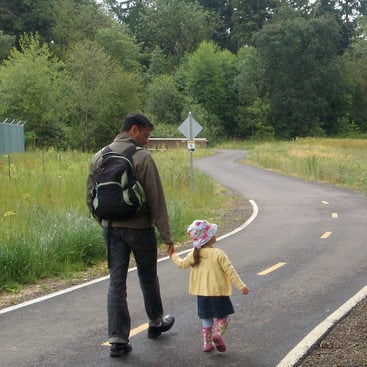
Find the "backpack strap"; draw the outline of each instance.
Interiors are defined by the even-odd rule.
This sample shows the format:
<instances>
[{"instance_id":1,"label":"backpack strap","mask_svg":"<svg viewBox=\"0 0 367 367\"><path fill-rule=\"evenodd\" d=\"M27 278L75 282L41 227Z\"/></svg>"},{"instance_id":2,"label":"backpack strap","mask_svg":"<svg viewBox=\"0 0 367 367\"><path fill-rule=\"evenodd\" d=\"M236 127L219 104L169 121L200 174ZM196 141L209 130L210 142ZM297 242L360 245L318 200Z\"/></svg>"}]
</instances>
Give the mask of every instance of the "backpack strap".
<instances>
[{"instance_id":1,"label":"backpack strap","mask_svg":"<svg viewBox=\"0 0 367 367\"><path fill-rule=\"evenodd\" d=\"M143 148L135 145L136 144L130 144L127 148L120 153L122 155L130 160L136 151L143 150ZM102 155L113 152L113 151L110 146L110 145L106 146L102 149Z\"/></svg>"},{"instance_id":2,"label":"backpack strap","mask_svg":"<svg viewBox=\"0 0 367 367\"><path fill-rule=\"evenodd\" d=\"M135 145L136 144L132 144L128 147L123 151L122 151L121 155L125 157L131 162L132 166L132 172L134 177L136 177L135 171L134 167L132 163L132 156L138 151L144 149L140 147Z\"/></svg>"},{"instance_id":3,"label":"backpack strap","mask_svg":"<svg viewBox=\"0 0 367 367\"><path fill-rule=\"evenodd\" d=\"M136 144L131 144L129 147L124 150L121 154L130 160L131 160L132 156L139 150L140 150L144 149L140 147L135 145Z\"/></svg>"},{"instance_id":4,"label":"backpack strap","mask_svg":"<svg viewBox=\"0 0 367 367\"><path fill-rule=\"evenodd\" d=\"M108 153L112 152L112 150L109 145L107 146L105 146L101 151L103 156L104 155Z\"/></svg>"}]
</instances>

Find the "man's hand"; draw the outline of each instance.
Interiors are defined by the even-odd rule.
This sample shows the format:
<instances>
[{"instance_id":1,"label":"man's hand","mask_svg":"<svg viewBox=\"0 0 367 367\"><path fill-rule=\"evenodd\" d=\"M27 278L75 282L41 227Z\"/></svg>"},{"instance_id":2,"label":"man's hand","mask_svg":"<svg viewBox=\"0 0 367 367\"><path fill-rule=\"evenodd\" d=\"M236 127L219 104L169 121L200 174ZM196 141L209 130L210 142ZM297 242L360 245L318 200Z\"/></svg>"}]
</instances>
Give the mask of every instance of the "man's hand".
<instances>
[{"instance_id":1,"label":"man's hand","mask_svg":"<svg viewBox=\"0 0 367 367\"><path fill-rule=\"evenodd\" d=\"M174 245L172 244L166 244L166 249L167 255L171 257L174 252L175 252Z\"/></svg>"}]
</instances>

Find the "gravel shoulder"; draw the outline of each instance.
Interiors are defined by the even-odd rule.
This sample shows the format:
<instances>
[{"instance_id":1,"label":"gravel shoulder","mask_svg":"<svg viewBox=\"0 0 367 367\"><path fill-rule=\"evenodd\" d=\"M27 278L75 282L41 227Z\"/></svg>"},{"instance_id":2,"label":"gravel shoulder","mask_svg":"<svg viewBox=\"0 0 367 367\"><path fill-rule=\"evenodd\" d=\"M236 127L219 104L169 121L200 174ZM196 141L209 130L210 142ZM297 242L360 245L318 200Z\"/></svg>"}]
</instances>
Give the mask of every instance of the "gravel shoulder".
<instances>
[{"instance_id":1,"label":"gravel shoulder","mask_svg":"<svg viewBox=\"0 0 367 367\"><path fill-rule=\"evenodd\" d=\"M336 324L309 352L298 364L299 367L367 367L367 297L351 310L352 311ZM23 286L19 292L15 293L0 291L0 309L2 309L76 285L107 275L108 270L105 262L97 266L65 278L44 279L34 284ZM224 211L221 215L218 237L233 230L243 223L248 219L252 212L250 205L247 200L241 198L237 198L232 206ZM176 251L181 251L191 247L191 243L187 242L186 243L176 244ZM159 250L159 257L166 256L165 247ZM131 261L131 267L135 263Z\"/></svg>"},{"instance_id":2,"label":"gravel shoulder","mask_svg":"<svg viewBox=\"0 0 367 367\"><path fill-rule=\"evenodd\" d=\"M304 367L363 367L367 367L367 297L360 301L344 319L340 320L324 338L316 344L299 366Z\"/></svg>"}]
</instances>

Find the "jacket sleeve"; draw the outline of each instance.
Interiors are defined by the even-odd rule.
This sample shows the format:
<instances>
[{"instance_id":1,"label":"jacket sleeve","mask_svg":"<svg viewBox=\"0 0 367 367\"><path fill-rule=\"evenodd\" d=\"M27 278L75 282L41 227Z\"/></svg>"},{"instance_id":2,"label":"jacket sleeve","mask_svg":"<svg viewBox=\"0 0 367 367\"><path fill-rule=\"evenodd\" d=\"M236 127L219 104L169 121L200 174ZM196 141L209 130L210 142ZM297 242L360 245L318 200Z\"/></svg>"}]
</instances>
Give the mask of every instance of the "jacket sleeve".
<instances>
[{"instance_id":1,"label":"jacket sleeve","mask_svg":"<svg viewBox=\"0 0 367 367\"><path fill-rule=\"evenodd\" d=\"M190 267L193 262L193 258L192 253L191 251L184 259L182 259L175 253L172 254L171 259L175 265L176 264L180 269L186 269Z\"/></svg>"},{"instance_id":2,"label":"jacket sleeve","mask_svg":"<svg viewBox=\"0 0 367 367\"><path fill-rule=\"evenodd\" d=\"M246 287L246 285L242 280L235 269L228 257L224 252L222 252L219 257L219 263L222 269L227 276L230 280L232 284L233 284L240 290L245 287Z\"/></svg>"},{"instance_id":3,"label":"jacket sleeve","mask_svg":"<svg viewBox=\"0 0 367 367\"><path fill-rule=\"evenodd\" d=\"M142 159L137 159L135 167L137 176L143 187L144 188L147 200L148 209L154 224L157 228L163 240L166 244L172 244L173 242L165 197L158 169L150 153L142 151L135 154L140 154Z\"/></svg>"}]
</instances>

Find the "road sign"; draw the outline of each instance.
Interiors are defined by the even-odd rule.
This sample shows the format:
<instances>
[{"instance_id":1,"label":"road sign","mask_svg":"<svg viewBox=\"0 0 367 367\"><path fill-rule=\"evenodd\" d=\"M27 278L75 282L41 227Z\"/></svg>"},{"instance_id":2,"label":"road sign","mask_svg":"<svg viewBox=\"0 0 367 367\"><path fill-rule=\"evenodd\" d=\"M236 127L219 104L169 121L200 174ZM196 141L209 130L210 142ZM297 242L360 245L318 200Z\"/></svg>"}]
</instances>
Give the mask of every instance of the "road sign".
<instances>
[{"instance_id":1,"label":"road sign","mask_svg":"<svg viewBox=\"0 0 367 367\"><path fill-rule=\"evenodd\" d=\"M188 146L188 150L191 151L195 151L195 141L188 141L187 146Z\"/></svg>"},{"instance_id":2,"label":"road sign","mask_svg":"<svg viewBox=\"0 0 367 367\"><path fill-rule=\"evenodd\" d=\"M191 190L194 191L194 181L193 158L193 153L195 150L195 143L194 138L200 133L203 128L192 116L191 112L189 112L189 115L187 119L180 125L178 129L188 140L188 150L190 154L190 159L191 181Z\"/></svg>"},{"instance_id":3,"label":"road sign","mask_svg":"<svg viewBox=\"0 0 367 367\"><path fill-rule=\"evenodd\" d=\"M200 133L203 128L192 116L191 112L189 112L189 115L187 119L180 125L178 129L187 139L192 140Z\"/></svg>"}]
</instances>

